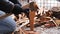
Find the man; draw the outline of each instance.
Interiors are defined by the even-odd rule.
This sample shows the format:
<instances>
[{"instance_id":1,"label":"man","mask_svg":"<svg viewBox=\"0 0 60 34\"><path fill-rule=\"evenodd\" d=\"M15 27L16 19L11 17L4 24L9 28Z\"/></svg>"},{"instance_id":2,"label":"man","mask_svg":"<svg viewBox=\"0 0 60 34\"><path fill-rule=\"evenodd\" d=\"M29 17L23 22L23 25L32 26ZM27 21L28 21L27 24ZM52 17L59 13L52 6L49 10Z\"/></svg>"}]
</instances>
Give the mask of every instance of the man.
<instances>
[{"instance_id":1,"label":"man","mask_svg":"<svg viewBox=\"0 0 60 34\"><path fill-rule=\"evenodd\" d=\"M3 15L7 14L8 12L8 14L11 13L15 14L16 15L20 14L21 12L25 12L24 11L21 7L20 3L16 0L17 1L13 0L0 0L0 17ZM2 19L0 19L0 34L12 34L12 31L13 33L16 28L16 24L15 21L10 17L12 16L7 16L9 17L6 17ZM16 3L15 4L15 2L16 2Z\"/></svg>"}]
</instances>

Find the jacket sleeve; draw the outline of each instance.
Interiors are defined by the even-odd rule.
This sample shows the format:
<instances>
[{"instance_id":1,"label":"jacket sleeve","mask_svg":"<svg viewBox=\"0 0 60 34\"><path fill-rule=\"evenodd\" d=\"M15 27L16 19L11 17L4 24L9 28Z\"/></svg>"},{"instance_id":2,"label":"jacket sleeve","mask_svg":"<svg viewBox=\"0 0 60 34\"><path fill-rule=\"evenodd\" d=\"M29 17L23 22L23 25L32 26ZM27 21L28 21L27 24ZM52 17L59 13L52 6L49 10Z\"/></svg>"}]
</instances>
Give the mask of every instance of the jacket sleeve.
<instances>
[{"instance_id":1,"label":"jacket sleeve","mask_svg":"<svg viewBox=\"0 0 60 34\"><path fill-rule=\"evenodd\" d=\"M14 13L16 15L20 14L21 12L25 12L27 11L23 10L19 4L14 4L13 2L5 0L0 0L0 10L4 11L6 13Z\"/></svg>"},{"instance_id":2,"label":"jacket sleeve","mask_svg":"<svg viewBox=\"0 0 60 34\"><path fill-rule=\"evenodd\" d=\"M6 0L0 0L0 10L5 11L3 12L9 13L14 7L14 3L11 2Z\"/></svg>"},{"instance_id":3,"label":"jacket sleeve","mask_svg":"<svg viewBox=\"0 0 60 34\"><path fill-rule=\"evenodd\" d=\"M15 4L14 9L13 8L12 13L14 13L16 15L21 14L21 12L25 12L24 11L19 4Z\"/></svg>"},{"instance_id":4,"label":"jacket sleeve","mask_svg":"<svg viewBox=\"0 0 60 34\"><path fill-rule=\"evenodd\" d=\"M21 7L21 3L17 0L8 0L14 3L15 4L19 4Z\"/></svg>"}]
</instances>

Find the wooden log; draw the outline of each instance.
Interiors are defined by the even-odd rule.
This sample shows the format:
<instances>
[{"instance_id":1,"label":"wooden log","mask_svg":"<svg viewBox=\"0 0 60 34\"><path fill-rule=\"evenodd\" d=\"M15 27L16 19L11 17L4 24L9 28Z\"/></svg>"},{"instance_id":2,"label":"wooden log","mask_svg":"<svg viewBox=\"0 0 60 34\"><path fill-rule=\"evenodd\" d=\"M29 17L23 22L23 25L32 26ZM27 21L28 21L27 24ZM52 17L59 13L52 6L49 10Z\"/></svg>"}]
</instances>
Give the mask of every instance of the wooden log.
<instances>
[{"instance_id":1,"label":"wooden log","mask_svg":"<svg viewBox=\"0 0 60 34\"><path fill-rule=\"evenodd\" d=\"M29 15L30 19L30 27L31 31L34 31L34 23L35 11L37 11L38 7L36 3L35 2L31 2L29 5L30 11Z\"/></svg>"},{"instance_id":2,"label":"wooden log","mask_svg":"<svg viewBox=\"0 0 60 34\"><path fill-rule=\"evenodd\" d=\"M30 11L29 15L30 19L30 27L31 31L34 31L34 22L35 12L34 11Z\"/></svg>"}]
</instances>

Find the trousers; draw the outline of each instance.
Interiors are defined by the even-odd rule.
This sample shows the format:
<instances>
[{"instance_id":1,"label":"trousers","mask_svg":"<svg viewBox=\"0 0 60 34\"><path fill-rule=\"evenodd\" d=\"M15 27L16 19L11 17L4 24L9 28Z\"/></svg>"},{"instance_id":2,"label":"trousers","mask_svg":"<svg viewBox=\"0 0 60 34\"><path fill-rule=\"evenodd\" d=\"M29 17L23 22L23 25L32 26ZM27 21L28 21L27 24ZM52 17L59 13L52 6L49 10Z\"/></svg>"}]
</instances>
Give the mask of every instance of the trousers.
<instances>
[{"instance_id":1,"label":"trousers","mask_svg":"<svg viewBox=\"0 0 60 34\"><path fill-rule=\"evenodd\" d=\"M11 18L13 17L10 16L6 17L4 19L0 19L0 34L6 34L9 33L7 34L14 32L14 31L16 28L16 22ZM5 13L6 12L0 11L0 16L4 15Z\"/></svg>"}]
</instances>

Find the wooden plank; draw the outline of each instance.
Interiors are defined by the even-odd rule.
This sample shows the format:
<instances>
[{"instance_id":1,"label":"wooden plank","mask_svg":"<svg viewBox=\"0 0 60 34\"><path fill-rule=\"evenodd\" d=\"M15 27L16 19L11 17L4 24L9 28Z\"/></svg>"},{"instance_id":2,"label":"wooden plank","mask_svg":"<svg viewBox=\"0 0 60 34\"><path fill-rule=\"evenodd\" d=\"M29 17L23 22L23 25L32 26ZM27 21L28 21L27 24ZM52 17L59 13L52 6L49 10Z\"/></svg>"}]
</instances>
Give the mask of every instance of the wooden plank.
<instances>
[{"instance_id":1,"label":"wooden plank","mask_svg":"<svg viewBox=\"0 0 60 34\"><path fill-rule=\"evenodd\" d=\"M55 22L57 25L58 27L60 24L60 20L56 19Z\"/></svg>"},{"instance_id":2,"label":"wooden plank","mask_svg":"<svg viewBox=\"0 0 60 34\"><path fill-rule=\"evenodd\" d=\"M27 31L22 28L19 30L24 34L28 34Z\"/></svg>"},{"instance_id":3,"label":"wooden plank","mask_svg":"<svg viewBox=\"0 0 60 34\"><path fill-rule=\"evenodd\" d=\"M5 14L1 16L0 15L0 19L3 19L13 14L9 13L9 14Z\"/></svg>"},{"instance_id":4,"label":"wooden plank","mask_svg":"<svg viewBox=\"0 0 60 34\"><path fill-rule=\"evenodd\" d=\"M13 32L12 34L14 34Z\"/></svg>"},{"instance_id":5,"label":"wooden plank","mask_svg":"<svg viewBox=\"0 0 60 34\"><path fill-rule=\"evenodd\" d=\"M29 34L39 34L39 32L29 31L26 32Z\"/></svg>"}]
</instances>

